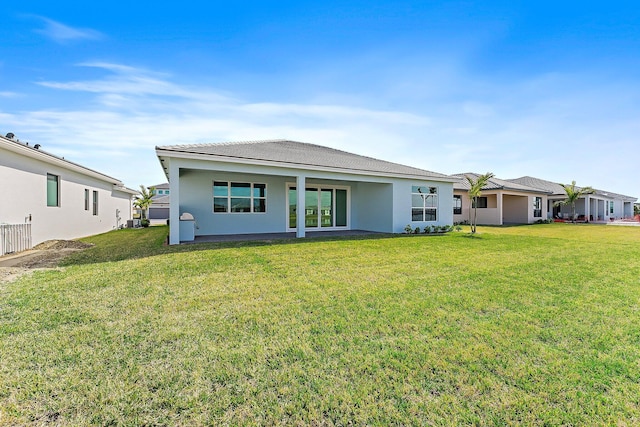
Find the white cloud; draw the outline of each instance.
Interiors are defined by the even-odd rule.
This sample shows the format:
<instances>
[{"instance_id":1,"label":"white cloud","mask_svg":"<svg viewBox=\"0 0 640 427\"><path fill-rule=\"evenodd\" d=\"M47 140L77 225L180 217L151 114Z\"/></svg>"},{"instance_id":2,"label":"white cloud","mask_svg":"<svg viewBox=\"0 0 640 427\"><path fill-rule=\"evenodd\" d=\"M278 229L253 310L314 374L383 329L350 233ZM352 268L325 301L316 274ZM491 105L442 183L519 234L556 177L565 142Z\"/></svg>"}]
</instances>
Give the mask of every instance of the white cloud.
<instances>
[{"instance_id":1,"label":"white cloud","mask_svg":"<svg viewBox=\"0 0 640 427\"><path fill-rule=\"evenodd\" d=\"M91 107L80 110L43 110L20 113L0 113L0 120L22 139L40 143L45 149L124 180L130 186L162 182L164 178L153 149L156 145L284 138L319 144L445 173L492 171L502 178L530 175L566 183L574 179L579 183L626 194L640 195L640 188L631 179L637 167L635 135L640 134L639 112L634 103L639 93L623 84L584 85L577 76L549 75L513 83L478 83L482 90L465 81L469 96L438 103L426 103L411 110L366 108L366 103L332 103L325 98L323 103L281 103L239 99L208 87L189 86L173 82L171 76L120 64L94 62L81 65L105 70L108 74L102 79L61 82L42 82L38 84L57 90L83 92L91 98Z\"/></svg>"},{"instance_id":2,"label":"white cloud","mask_svg":"<svg viewBox=\"0 0 640 427\"><path fill-rule=\"evenodd\" d=\"M36 16L44 25L44 27L33 31L43 35L56 42L62 44L77 40L99 40L104 38L104 35L98 31L86 28L74 28L48 18L40 16Z\"/></svg>"}]
</instances>

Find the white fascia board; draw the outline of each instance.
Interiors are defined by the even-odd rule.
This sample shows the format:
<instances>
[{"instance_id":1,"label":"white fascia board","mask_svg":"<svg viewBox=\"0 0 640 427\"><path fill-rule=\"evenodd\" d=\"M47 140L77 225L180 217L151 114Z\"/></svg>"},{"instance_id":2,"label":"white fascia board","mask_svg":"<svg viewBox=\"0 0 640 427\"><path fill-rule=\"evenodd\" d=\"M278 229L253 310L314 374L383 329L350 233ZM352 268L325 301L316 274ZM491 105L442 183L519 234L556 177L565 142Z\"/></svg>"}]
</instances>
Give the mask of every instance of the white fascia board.
<instances>
[{"instance_id":1,"label":"white fascia board","mask_svg":"<svg viewBox=\"0 0 640 427\"><path fill-rule=\"evenodd\" d=\"M459 180L455 178L443 177L432 177L428 176L404 174L400 175L386 172L378 172L344 168L338 168L273 161L252 159L246 159L231 157L206 154L202 154L178 152L167 150L156 149L157 156L166 159L172 157L184 159L199 160L205 160L239 164L277 167L285 169L303 169L313 171L330 172L356 175L380 177L414 179L424 181L428 181L449 182L453 183ZM168 166L164 166L166 175Z\"/></svg>"},{"instance_id":2,"label":"white fascia board","mask_svg":"<svg viewBox=\"0 0 640 427\"><path fill-rule=\"evenodd\" d=\"M124 186L122 182L114 178L109 176L74 163L45 152L40 151L34 148L25 146L19 143L11 142L7 142L0 138L0 147L27 157L47 163L88 176L104 181L108 182L116 186L120 187Z\"/></svg>"}]
</instances>

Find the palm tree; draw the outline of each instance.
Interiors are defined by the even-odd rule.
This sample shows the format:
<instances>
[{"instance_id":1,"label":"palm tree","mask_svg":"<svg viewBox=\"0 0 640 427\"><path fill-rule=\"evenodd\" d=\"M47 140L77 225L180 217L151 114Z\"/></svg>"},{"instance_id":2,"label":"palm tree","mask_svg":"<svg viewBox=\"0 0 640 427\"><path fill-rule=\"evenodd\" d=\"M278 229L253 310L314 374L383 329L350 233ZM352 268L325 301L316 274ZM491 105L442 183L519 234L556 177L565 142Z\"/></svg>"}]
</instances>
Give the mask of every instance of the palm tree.
<instances>
[{"instance_id":1,"label":"palm tree","mask_svg":"<svg viewBox=\"0 0 640 427\"><path fill-rule=\"evenodd\" d=\"M475 180L466 174L465 177L468 182L470 186L469 193L469 197L471 201L474 212L473 219L470 218L471 231L474 235L476 232L477 220L477 204L478 199L481 195L481 191L490 179L494 177L494 173L487 172L486 174L478 176Z\"/></svg>"},{"instance_id":2,"label":"palm tree","mask_svg":"<svg viewBox=\"0 0 640 427\"><path fill-rule=\"evenodd\" d=\"M596 191L590 186L579 188L581 187L576 187L576 182L575 180L570 184L560 184L563 188L566 194L565 200L559 201L554 204L559 205L564 205L571 204L572 213L571 218L573 223L575 223L575 205L576 201L585 195L594 193Z\"/></svg>"},{"instance_id":3,"label":"palm tree","mask_svg":"<svg viewBox=\"0 0 640 427\"><path fill-rule=\"evenodd\" d=\"M135 207L141 210L141 220L146 220L146 213L153 201L152 199L155 193L155 188L151 187L147 188L140 184L140 190L133 203L134 207Z\"/></svg>"}]
</instances>

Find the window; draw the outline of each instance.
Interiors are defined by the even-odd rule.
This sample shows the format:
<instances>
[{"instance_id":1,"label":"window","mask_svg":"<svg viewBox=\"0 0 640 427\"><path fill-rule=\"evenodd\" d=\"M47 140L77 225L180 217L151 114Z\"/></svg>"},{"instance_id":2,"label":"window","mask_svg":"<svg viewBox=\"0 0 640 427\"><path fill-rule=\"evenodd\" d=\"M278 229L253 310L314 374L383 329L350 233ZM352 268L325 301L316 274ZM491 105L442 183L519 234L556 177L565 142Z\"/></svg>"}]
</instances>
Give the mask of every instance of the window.
<instances>
[{"instance_id":1,"label":"window","mask_svg":"<svg viewBox=\"0 0 640 427\"><path fill-rule=\"evenodd\" d=\"M47 174L47 206L52 207L59 207L59 176L51 174Z\"/></svg>"},{"instance_id":2,"label":"window","mask_svg":"<svg viewBox=\"0 0 640 427\"><path fill-rule=\"evenodd\" d=\"M218 213L262 213L266 212L266 184L256 183L228 182L220 181L215 181L213 186L214 206L213 212Z\"/></svg>"},{"instance_id":3,"label":"window","mask_svg":"<svg viewBox=\"0 0 640 427\"><path fill-rule=\"evenodd\" d=\"M93 215L98 215L98 191L93 190Z\"/></svg>"},{"instance_id":4,"label":"window","mask_svg":"<svg viewBox=\"0 0 640 427\"><path fill-rule=\"evenodd\" d=\"M609 203L610 212L609 210L611 216L612 215L614 214L614 203L615 202L611 201Z\"/></svg>"},{"instance_id":5,"label":"window","mask_svg":"<svg viewBox=\"0 0 640 427\"><path fill-rule=\"evenodd\" d=\"M454 215L458 215L462 214L462 196L458 195L454 195L453 198L453 213Z\"/></svg>"},{"instance_id":6,"label":"window","mask_svg":"<svg viewBox=\"0 0 640 427\"><path fill-rule=\"evenodd\" d=\"M542 216L542 198L540 197L534 197L533 201L534 217L539 218L543 217Z\"/></svg>"},{"instance_id":7,"label":"window","mask_svg":"<svg viewBox=\"0 0 640 427\"><path fill-rule=\"evenodd\" d=\"M85 189L84 192L84 209L87 211L89 211L90 207L90 193L89 189Z\"/></svg>"},{"instance_id":8,"label":"window","mask_svg":"<svg viewBox=\"0 0 640 427\"><path fill-rule=\"evenodd\" d=\"M412 186L412 221L437 221L437 210L438 202L437 187L416 186Z\"/></svg>"},{"instance_id":9,"label":"window","mask_svg":"<svg viewBox=\"0 0 640 427\"><path fill-rule=\"evenodd\" d=\"M475 208L476 206L476 200L477 202L477 207L480 208L487 208L488 204L487 203L487 197L481 196L473 200L472 201L472 208Z\"/></svg>"}]
</instances>

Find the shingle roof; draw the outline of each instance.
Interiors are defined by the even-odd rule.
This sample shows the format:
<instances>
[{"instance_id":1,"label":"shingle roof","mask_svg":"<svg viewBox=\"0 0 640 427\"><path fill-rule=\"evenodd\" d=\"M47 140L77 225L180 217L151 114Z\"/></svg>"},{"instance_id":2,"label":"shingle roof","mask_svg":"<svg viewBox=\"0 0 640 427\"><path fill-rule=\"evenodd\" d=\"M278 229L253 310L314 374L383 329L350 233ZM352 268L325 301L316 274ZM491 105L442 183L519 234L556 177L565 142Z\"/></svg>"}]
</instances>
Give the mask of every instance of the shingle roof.
<instances>
[{"instance_id":1,"label":"shingle roof","mask_svg":"<svg viewBox=\"0 0 640 427\"><path fill-rule=\"evenodd\" d=\"M229 142L221 143L161 146L155 148L159 150L240 159L275 162L303 167L321 167L377 173L386 173L399 176L408 175L452 181L451 177L447 175L377 159L323 146L287 140L266 140L262 141Z\"/></svg>"},{"instance_id":2,"label":"shingle roof","mask_svg":"<svg viewBox=\"0 0 640 427\"><path fill-rule=\"evenodd\" d=\"M512 182L539 188L544 189L550 192L554 195L564 196L567 194L561 184L529 176L526 176L518 178L506 180ZM637 198L608 191L596 189L594 189L596 195L600 195L606 197L611 198L631 200L635 201ZM576 186L578 189L582 187Z\"/></svg>"},{"instance_id":3,"label":"shingle roof","mask_svg":"<svg viewBox=\"0 0 640 427\"><path fill-rule=\"evenodd\" d=\"M525 176L513 179L509 179L506 181L519 184L541 189L549 192L554 195L564 195L566 194L562 186L558 183L553 182L529 176Z\"/></svg>"},{"instance_id":4,"label":"shingle roof","mask_svg":"<svg viewBox=\"0 0 640 427\"><path fill-rule=\"evenodd\" d=\"M509 190L540 193L548 193L548 191L543 189L537 188L530 186L512 182L508 180L504 180L494 177L489 179L487 183L483 188L483 190ZM468 191L470 188L470 184L464 176L468 176L472 179L475 180L481 175L477 173L463 173L451 175L460 179L458 182L454 183L454 189Z\"/></svg>"}]
</instances>

